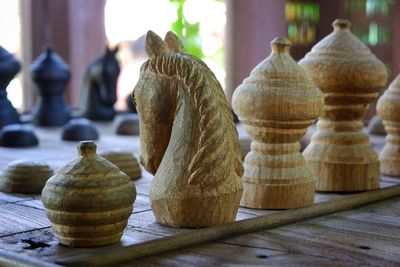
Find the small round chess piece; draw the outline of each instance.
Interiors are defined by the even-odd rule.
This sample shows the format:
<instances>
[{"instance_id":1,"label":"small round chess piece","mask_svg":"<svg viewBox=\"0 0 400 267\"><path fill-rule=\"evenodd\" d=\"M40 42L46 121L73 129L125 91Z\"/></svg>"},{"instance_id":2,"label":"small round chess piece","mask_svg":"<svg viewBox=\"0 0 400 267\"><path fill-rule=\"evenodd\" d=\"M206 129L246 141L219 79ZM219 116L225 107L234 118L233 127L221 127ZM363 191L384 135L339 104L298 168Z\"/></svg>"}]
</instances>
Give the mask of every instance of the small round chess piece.
<instances>
[{"instance_id":1,"label":"small round chess piece","mask_svg":"<svg viewBox=\"0 0 400 267\"><path fill-rule=\"evenodd\" d=\"M139 135L140 133L140 127L139 118L138 114L134 113L128 113L126 114L122 114L118 115L115 121L114 126L116 134L121 135Z\"/></svg>"},{"instance_id":2,"label":"small round chess piece","mask_svg":"<svg viewBox=\"0 0 400 267\"><path fill-rule=\"evenodd\" d=\"M123 172L128 175L131 179L132 180L136 180L140 178L141 176L141 170L138 161L131 152L125 151L115 150L111 150L113 151L108 151L100 153L99 155L104 158L108 160L114 164Z\"/></svg>"},{"instance_id":3,"label":"small round chess piece","mask_svg":"<svg viewBox=\"0 0 400 267\"><path fill-rule=\"evenodd\" d=\"M232 101L234 109L252 139L250 152L246 155L244 163L244 174L242 178L244 189L240 206L263 209L277 209L294 208L311 204L314 200L315 181L301 153L299 140L306 133L307 129L316 119L322 110L323 104L323 94L314 84L304 71L292 58L289 53L290 42L285 38L275 38L271 43L272 53L254 68L250 74L234 92Z\"/></svg>"},{"instance_id":4,"label":"small round chess piece","mask_svg":"<svg viewBox=\"0 0 400 267\"><path fill-rule=\"evenodd\" d=\"M96 140L100 137L97 130L93 123L91 121L84 118L76 118L68 121L68 123L63 127L62 136L62 140L73 141Z\"/></svg>"},{"instance_id":5,"label":"small round chess piece","mask_svg":"<svg viewBox=\"0 0 400 267\"><path fill-rule=\"evenodd\" d=\"M377 110L378 114L382 119L385 129L388 134L386 138L386 143L384 147L379 156L381 163L381 173L388 175L395 176L400 176L400 75L398 75L389 86L389 87L381 97L378 101L377 106Z\"/></svg>"},{"instance_id":6,"label":"small round chess piece","mask_svg":"<svg viewBox=\"0 0 400 267\"><path fill-rule=\"evenodd\" d=\"M22 124L10 124L1 128L0 133L0 146L7 147L28 147L37 146L40 142L30 126Z\"/></svg>"},{"instance_id":7,"label":"small round chess piece","mask_svg":"<svg viewBox=\"0 0 400 267\"><path fill-rule=\"evenodd\" d=\"M316 84L325 93L325 102L324 109L317 124L317 130L312 137L311 142L303 153L309 167L316 178L316 189L320 191L361 191L374 189L379 187L380 171L378 156L369 141L368 137L362 132L363 126L361 119L368 108L368 104L377 98L378 94L386 84L387 76L384 64L376 58L366 46L350 32L350 21L338 19L333 22L334 31L315 45L312 49L299 63Z\"/></svg>"},{"instance_id":8,"label":"small round chess piece","mask_svg":"<svg viewBox=\"0 0 400 267\"><path fill-rule=\"evenodd\" d=\"M78 145L79 157L59 170L47 182L42 193L42 199L48 217L52 224L52 228L58 240L64 245L80 247L89 247L109 245L119 241L127 224L128 219L132 212L134 202L136 195L135 187L129 177L109 161L97 155L95 142L85 141Z\"/></svg>"},{"instance_id":9,"label":"small round chess piece","mask_svg":"<svg viewBox=\"0 0 400 267\"><path fill-rule=\"evenodd\" d=\"M10 82L19 71L20 69L20 63L6 50L0 46L0 128L6 125L20 123L19 115L16 110L8 99L7 97L7 93L6 89Z\"/></svg>"},{"instance_id":10,"label":"small round chess piece","mask_svg":"<svg viewBox=\"0 0 400 267\"><path fill-rule=\"evenodd\" d=\"M32 80L36 83L39 94L39 99L33 111L34 115L33 121L35 125L44 126L60 126L65 124L70 118L70 112L64 101L64 94L65 88L70 78L70 72L69 67L52 49L48 47L45 52L40 55L31 65L31 74Z\"/></svg>"},{"instance_id":11,"label":"small round chess piece","mask_svg":"<svg viewBox=\"0 0 400 267\"><path fill-rule=\"evenodd\" d=\"M13 161L6 166L4 171L0 177L0 191L13 193L32 194L40 194L45 185L46 181L53 175L53 171L46 163L38 161L25 159Z\"/></svg>"}]
</instances>

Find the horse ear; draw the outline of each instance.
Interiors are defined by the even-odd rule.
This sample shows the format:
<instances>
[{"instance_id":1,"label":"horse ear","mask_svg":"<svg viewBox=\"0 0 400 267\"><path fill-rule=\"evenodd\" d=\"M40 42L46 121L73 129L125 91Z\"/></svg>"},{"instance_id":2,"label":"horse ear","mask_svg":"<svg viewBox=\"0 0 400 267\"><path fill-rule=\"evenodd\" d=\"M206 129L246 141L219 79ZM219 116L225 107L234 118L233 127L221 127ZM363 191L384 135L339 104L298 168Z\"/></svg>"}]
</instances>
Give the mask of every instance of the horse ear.
<instances>
[{"instance_id":1,"label":"horse ear","mask_svg":"<svg viewBox=\"0 0 400 267\"><path fill-rule=\"evenodd\" d=\"M119 49L119 45L117 44L114 49L111 50L111 51L114 55L117 54L117 53Z\"/></svg>"},{"instance_id":2,"label":"horse ear","mask_svg":"<svg viewBox=\"0 0 400 267\"><path fill-rule=\"evenodd\" d=\"M171 31L168 31L165 36L164 40L167 44L170 50L175 52L182 53L184 48L183 44L176 34Z\"/></svg>"},{"instance_id":3,"label":"horse ear","mask_svg":"<svg viewBox=\"0 0 400 267\"><path fill-rule=\"evenodd\" d=\"M148 31L146 35L145 44L145 48L147 53L150 58L152 58L166 54L170 51L167 45L158 35L151 31Z\"/></svg>"}]
</instances>

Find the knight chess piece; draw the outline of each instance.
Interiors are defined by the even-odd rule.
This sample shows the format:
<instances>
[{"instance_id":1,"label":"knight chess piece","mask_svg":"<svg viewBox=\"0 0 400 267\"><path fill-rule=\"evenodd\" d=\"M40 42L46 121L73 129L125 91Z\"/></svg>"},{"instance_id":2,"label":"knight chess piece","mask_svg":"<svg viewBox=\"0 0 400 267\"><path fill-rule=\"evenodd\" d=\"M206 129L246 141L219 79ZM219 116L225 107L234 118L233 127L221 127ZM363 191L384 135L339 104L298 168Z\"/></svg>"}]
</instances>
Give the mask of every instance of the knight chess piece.
<instances>
[{"instance_id":1,"label":"knight chess piece","mask_svg":"<svg viewBox=\"0 0 400 267\"><path fill-rule=\"evenodd\" d=\"M104 54L94 60L88 67L85 73L83 85L81 90L82 100L83 116L91 120L102 121L112 121L116 113L114 106L117 99L116 88L118 78L120 71L119 63L116 58L116 54L118 51L118 46L113 49L107 47Z\"/></svg>"},{"instance_id":2,"label":"knight chess piece","mask_svg":"<svg viewBox=\"0 0 400 267\"><path fill-rule=\"evenodd\" d=\"M7 93L6 89L11 81L20 70L20 63L6 50L0 46L0 128L6 125L19 123L20 121L19 115L16 110L8 99L7 97Z\"/></svg>"},{"instance_id":3,"label":"knight chess piece","mask_svg":"<svg viewBox=\"0 0 400 267\"><path fill-rule=\"evenodd\" d=\"M24 159L13 161L7 164L4 171L0 177L0 191L13 193L32 194L40 194L45 185L46 181L53 175L53 171L46 163L39 161Z\"/></svg>"},{"instance_id":4,"label":"knight chess piece","mask_svg":"<svg viewBox=\"0 0 400 267\"><path fill-rule=\"evenodd\" d=\"M388 175L395 176L400 176L400 75L398 75L392 82L389 87L385 92L379 99L377 105L377 110L378 114L382 119L385 129L388 134L386 139L386 143L383 149L380 154L381 168L381 173Z\"/></svg>"},{"instance_id":5,"label":"knight chess piece","mask_svg":"<svg viewBox=\"0 0 400 267\"><path fill-rule=\"evenodd\" d=\"M33 114L34 114L33 119L34 124L41 126L60 126L65 124L70 118L70 109L65 105L64 94L65 88L70 78L70 70L68 65L49 47L48 47L45 52L40 55L31 65L31 77L37 86L39 94L39 99L34 109Z\"/></svg>"},{"instance_id":6,"label":"knight chess piece","mask_svg":"<svg viewBox=\"0 0 400 267\"><path fill-rule=\"evenodd\" d=\"M279 209L294 208L312 204L314 200L315 188L315 181L300 151L300 138L305 135L307 129L317 118L322 111L324 95L314 84L304 71L293 59L289 54L290 42L285 38L277 37L271 43L272 53L253 69L250 74L234 92L232 101L234 109L252 139L251 150L245 157L243 178L244 190L240 206L262 209Z\"/></svg>"},{"instance_id":7,"label":"knight chess piece","mask_svg":"<svg viewBox=\"0 0 400 267\"><path fill-rule=\"evenodd\" d=\"M380 175L380 167L377 154L370 143L368 137L362 132L363 124L361 120L367 109L369 103L376 99L379 93L386 84L387 76L384 64L375 57L366 46L350 32L350 21L338 19L333 22L334 31L319 42L312 49L299 63L306 71L316 84L325 93L325 103L323 112L317 124L317 130L312 137L311 142L303 153L309 167L316 178L316 189L320 191L361 191L374 189L379 187Z\"/></svg>"},{"instance_id":8,"label":"knight chess piece","mask_svg":"<svg viewBox=\"0 0 400 267\"><path fill-rule=\"evenodd\" d=\"M127 224L128 219L132 212L134 202L136 195L135 187L129 177L109 161L96 155L96 146L94 142L86 141L78 145L79 158L67 164L48 180L42 192L42 199L48 217L52 224L52 228L57 238L62 244L75 247L84 247L103 246L115 243L119 241Z\"/></svg>"},{"instance_id":9,"label":"knight chess piece","mask_svg":"<svg viewBox=\"0 0 400 267\"><path fill-rule=\"evenodd\" d=\"M145 169L154 175L150 192L150 203L156 219L159 223L175 227L199 228L231 222L235 220L243 188L240 178L243 172L238 136L233 120L231 111L222 89L214 74L201 60L183 52L183 45L175 34L168 32L164 41L157 35L150 31L146 34L145 48L150 59L143 64L138 82L133 92L138 113L140 117L140 133L141 151L140 160Z\"/></svg>"}]
</instances>

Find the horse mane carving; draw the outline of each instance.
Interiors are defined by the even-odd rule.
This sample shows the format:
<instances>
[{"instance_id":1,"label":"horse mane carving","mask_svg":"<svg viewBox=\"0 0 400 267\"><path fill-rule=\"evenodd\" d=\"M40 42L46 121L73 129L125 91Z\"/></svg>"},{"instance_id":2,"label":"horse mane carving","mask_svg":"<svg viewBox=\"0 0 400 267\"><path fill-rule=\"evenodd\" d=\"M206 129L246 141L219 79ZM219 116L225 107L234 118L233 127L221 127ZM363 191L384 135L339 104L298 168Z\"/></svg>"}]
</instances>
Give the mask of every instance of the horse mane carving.
<instances>
[{"instance_id":1,"label":"horse mane carving","mask_svg":"<svg viewBox=\"0 0 400 267\"><path fill-rule=\"evenodd\" d=\"M149 60L143 64L138 84L134 91L134 97L141 120L141 161L145 168L155 175L152 186L151 199L153 210L159 222L174 226L199 227L223 223L234 220L237 210L242 191L240 179L243 173L242 157L238 141L238 136L228 102L220 85L212 71L200 60L190 55L183 53L183 45L173 32L168 32L164 41L154 33L148 31L145 44ZM171 132L165 131L166 145L151 145L150 131L144 130L150 126L146 122L157 120L153 118L146 118L146 114L158 112L146 110L145 105L150 103L144 96L146 90L154 90L151 95L155 94L158 80L163 86L158 93L172 96L168 100L171 110L171 116L166 116L164 108L158 115L162 117L171 117ZM176 158L179 152L183 150L182 161L172 160L173 164L179 167L169 166L168 157ZM208 203L207 210L192 211L194 206L204 206L204 201ZM194 201L186 212L182 212L187 201ZM170 168L174 168L173 177L164 177ZM187 143L182 140L181 136L193 136ZM179 213L172 216L171 210L178 209ZM172 186L160 192L160 187ZM155 142L159 143L163 137L159 136ZM181 116L186 110L190 110L185 116ZM212 209L224 214L217 215ZM199 213L203 213L203 218L199 219ZM209 197L212 191L216 196ZM146 81L152 85L146 87ZM172 203L176 206L166 207ZM162 154L157 156L149 154ZM211 214L204 216L205 212ZM194 217L199 221L194 221Z\"/></svg>"}]
</instances>

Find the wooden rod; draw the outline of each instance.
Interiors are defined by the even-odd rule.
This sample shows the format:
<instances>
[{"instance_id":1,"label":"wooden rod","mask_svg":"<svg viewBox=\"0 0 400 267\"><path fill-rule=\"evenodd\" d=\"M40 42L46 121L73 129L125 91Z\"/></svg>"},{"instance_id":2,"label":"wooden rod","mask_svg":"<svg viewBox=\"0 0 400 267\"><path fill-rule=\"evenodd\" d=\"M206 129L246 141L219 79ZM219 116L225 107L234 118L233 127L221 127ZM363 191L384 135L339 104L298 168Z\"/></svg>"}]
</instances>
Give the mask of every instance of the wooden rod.
<instances>
[{"instance_id":1,"label":"wooden rod","mask_svg":"<svg viewBox=\"0 0 400 267\"><path fill-rule=\"evenodd\" d=\"M184 248L191 246L250 233L284 225L302 220L337 212L347 210L400 195L400 185L395 185L384 189L380 189L347 196L339 199L324 202L301 208L282 211L272 214L238 221L223 225L214 226L176 235L118 248L106 248L81 255L56 259L55 263L68 266L97 266L114 264L120 262L151 256L166 252Z\"/></svg>"}]
</instances>

